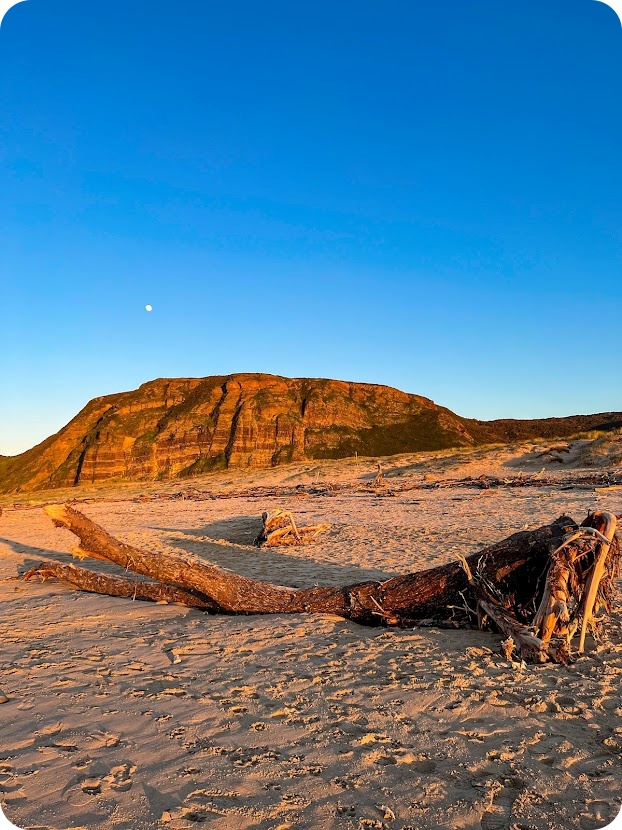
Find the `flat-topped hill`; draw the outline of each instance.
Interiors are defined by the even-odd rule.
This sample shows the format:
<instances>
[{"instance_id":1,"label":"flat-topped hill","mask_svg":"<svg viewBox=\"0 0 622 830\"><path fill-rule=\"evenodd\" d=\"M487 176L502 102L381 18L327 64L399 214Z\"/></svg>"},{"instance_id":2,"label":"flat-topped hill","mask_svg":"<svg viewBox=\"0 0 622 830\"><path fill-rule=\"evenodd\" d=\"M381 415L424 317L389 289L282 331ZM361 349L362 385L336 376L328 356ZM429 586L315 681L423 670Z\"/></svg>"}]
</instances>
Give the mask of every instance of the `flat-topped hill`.
<instances>
[{"instance_id":1,"label":"flat-topped hill","mask_svg":"<svg viewBox=\"0 0 622 830\"><path fill-rule=\"evenodd\" d=\"M15 492L99 482L106 479L149 480L191 476L229 467L266 467L297 460L386 455L532 438L565 436L587 430L605 430L622 426L622 412L535 420L502 420L485 422L461 417L425 397L405 393L387 386L322 379L295 379L263 374L235 374L202 378L159 379L143 384L136 390L94 398L59 432L17 457L0 457L0 492Z\"/></svg>"}]
</instances>

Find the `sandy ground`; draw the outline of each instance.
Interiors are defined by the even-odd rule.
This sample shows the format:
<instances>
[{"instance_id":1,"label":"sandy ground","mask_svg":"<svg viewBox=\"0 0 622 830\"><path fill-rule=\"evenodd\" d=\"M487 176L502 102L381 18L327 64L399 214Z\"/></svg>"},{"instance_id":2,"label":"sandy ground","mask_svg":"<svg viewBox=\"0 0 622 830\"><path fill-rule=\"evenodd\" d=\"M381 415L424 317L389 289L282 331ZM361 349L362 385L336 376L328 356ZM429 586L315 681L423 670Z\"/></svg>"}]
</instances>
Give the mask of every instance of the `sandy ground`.
<instances>
[{"instance_id":1,"label":"sandy ground","mask_svg":"<svg viewBox=\"0 0 622 830\"><path fill-rule=\"evenodd\" d=\"M604 639L570 667L513 665L500 656L497 635L474 631L367 629L331 616L216 617L178 606L152 604L79 593L60 583L25 583L15 577L44 558L67 561L76 537L53 526L36 503L26 509L5 499L0 525L0 579L2 662L0 721L0 795L6 816L21 828L187 829L204 822L217 830L243 829L469 828L527 830L604 828L618 813L622 799L622 701L622 615L616 614L605 624ZM622 512L622 491L597 493L593 486L480 489L474 486L400 492L390 498L359 491L326 491L300 495L239 494L241 487L366 479L375 471L372 462L335 462L251 474L225 474L200 481L92 491L93 501L78 507L117 536L155 552L180 548L248 576L289 585L342 584L369 578L379 579L449 561L524 528L545 524L564 512L581 520L590 507ZM421 482L423 476L535 471L541 460L497 452L496 456L401 458L385 464L386 476ZM262 551L252 547L261 512L278 506L292 510L303 524L328 521L332 528L312 546ZM136 500L137 492L170 495L182 487L200 487L226 495L215 500ZM92 563L111 573L114 567Z\"/></svg>"}]
</instances>

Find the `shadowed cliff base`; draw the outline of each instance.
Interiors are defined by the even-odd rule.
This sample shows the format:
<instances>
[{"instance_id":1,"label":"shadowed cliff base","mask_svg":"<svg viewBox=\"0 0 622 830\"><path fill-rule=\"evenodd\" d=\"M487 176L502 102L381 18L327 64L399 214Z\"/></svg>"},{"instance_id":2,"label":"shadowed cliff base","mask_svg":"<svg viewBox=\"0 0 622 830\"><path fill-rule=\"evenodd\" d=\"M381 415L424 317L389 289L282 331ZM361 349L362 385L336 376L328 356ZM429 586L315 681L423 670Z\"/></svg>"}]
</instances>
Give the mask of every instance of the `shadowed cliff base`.
<instances>
[{"instance_id":1,"label":"shadowed cliff base","mask_svg":"<svg viewBox=\"0 0 622 830\"><path fill-rule=\"evenodd\" d=\"M0 492L11 493L98 483L108 480L147 481L192 477L220 470L239 468L266 468L295 461L337 459L356 456L375 457L534 439L564 437L587 431L611 432L622 428L622 412L543 419L482 421L464 418L422 396L405 393L387 386L320 379L294 379L262 374L235 374L202 378L159 379L143 384L136 390L92 399L70 423L40 444L16 457L0 457Z\"/></svg>"}]
</instances>

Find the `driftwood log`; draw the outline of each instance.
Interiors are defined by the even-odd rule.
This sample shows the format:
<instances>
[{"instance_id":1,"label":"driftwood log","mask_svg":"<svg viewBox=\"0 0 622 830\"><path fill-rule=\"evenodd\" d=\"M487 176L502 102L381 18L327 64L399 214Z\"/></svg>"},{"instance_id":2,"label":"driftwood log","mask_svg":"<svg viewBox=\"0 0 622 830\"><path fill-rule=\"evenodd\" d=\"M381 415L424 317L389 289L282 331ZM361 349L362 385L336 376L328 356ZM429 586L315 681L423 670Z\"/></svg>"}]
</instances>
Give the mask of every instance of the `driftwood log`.
<instances>
[{"instance_id":1,"label":"driftwood log","mask_svg":"<svg viewBox=\"0 0 622 830\"><path fill-rule=\"evenodd\" d=\"M566 515L536 530L520 532L454 563L396 577L383 582L369 581L346 586L294 589L248 578L216 566L200 558L181 553L153 554L119 541L81 513L67 505L46 506L45 511L57 526L69 529L80 539L80 547L73 552L77 556L102 558L156 581L157 592L151 597L140 582L135 594L127 593L135 583L125 579L106 585L99 574L89 577L90 572L81 568L61 572L48 562L29 572L28 576L59 577L82 589L115 595L167 599L158 593L162 588L181 591L169 600L221 613L244 614L321 612L338 615L362 624L410 626L436 624L453 627L490 626L505 634L504 648L509 657L515 650L522 658L540 662L550 659L559 662L569 661L572 635L581 626L580 651L584 648L586 630L597 633L598 623L594 616L599 607L610 610L614 581L620 572L620 545L616 536L617 518L611 513L591 513L580 527Z\"/></svg>"},{"instance_id":2,"label":"driftwood log","mask_svg":"<svg viewBox=\"0 0 622 830\"><path fill-rule=\"evenodd\" d=\"M330 528L329 523L303 527L298 527L291 512L277 508L269 513L265 511L262 515L262 530L253 543L259 547L302 545L314 540L319 534Z\"/></svg>"}]
</instances>

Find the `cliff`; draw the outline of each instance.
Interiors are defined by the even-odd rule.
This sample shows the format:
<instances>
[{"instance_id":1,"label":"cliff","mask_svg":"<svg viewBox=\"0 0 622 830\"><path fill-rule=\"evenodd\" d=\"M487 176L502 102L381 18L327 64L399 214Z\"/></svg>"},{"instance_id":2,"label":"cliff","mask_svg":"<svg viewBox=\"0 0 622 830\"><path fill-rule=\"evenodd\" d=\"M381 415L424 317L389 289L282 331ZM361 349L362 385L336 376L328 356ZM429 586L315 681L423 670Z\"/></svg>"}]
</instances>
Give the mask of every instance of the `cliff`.
<instances>
[{"instance_id":1,"label":"cliff","mask_svg":"<svg viewBox=\"0 0 622 830\"><path fill-rule=\"evenodd\" d=\"M17 457L0 457L0 492L15 492L99 482L107 479L150 480L197 475L215 469L230 467L266 467L294 460L386 455L532 437L565 435L583 429L598 429L622 425L622 413L537 421L478 421L462 418L426 398L384 386L322 379L291 379L258 373L200 378L153 380L132 391L100 397L90 401L76 417L55 435Z\"/></svg>"}]
</instances>

